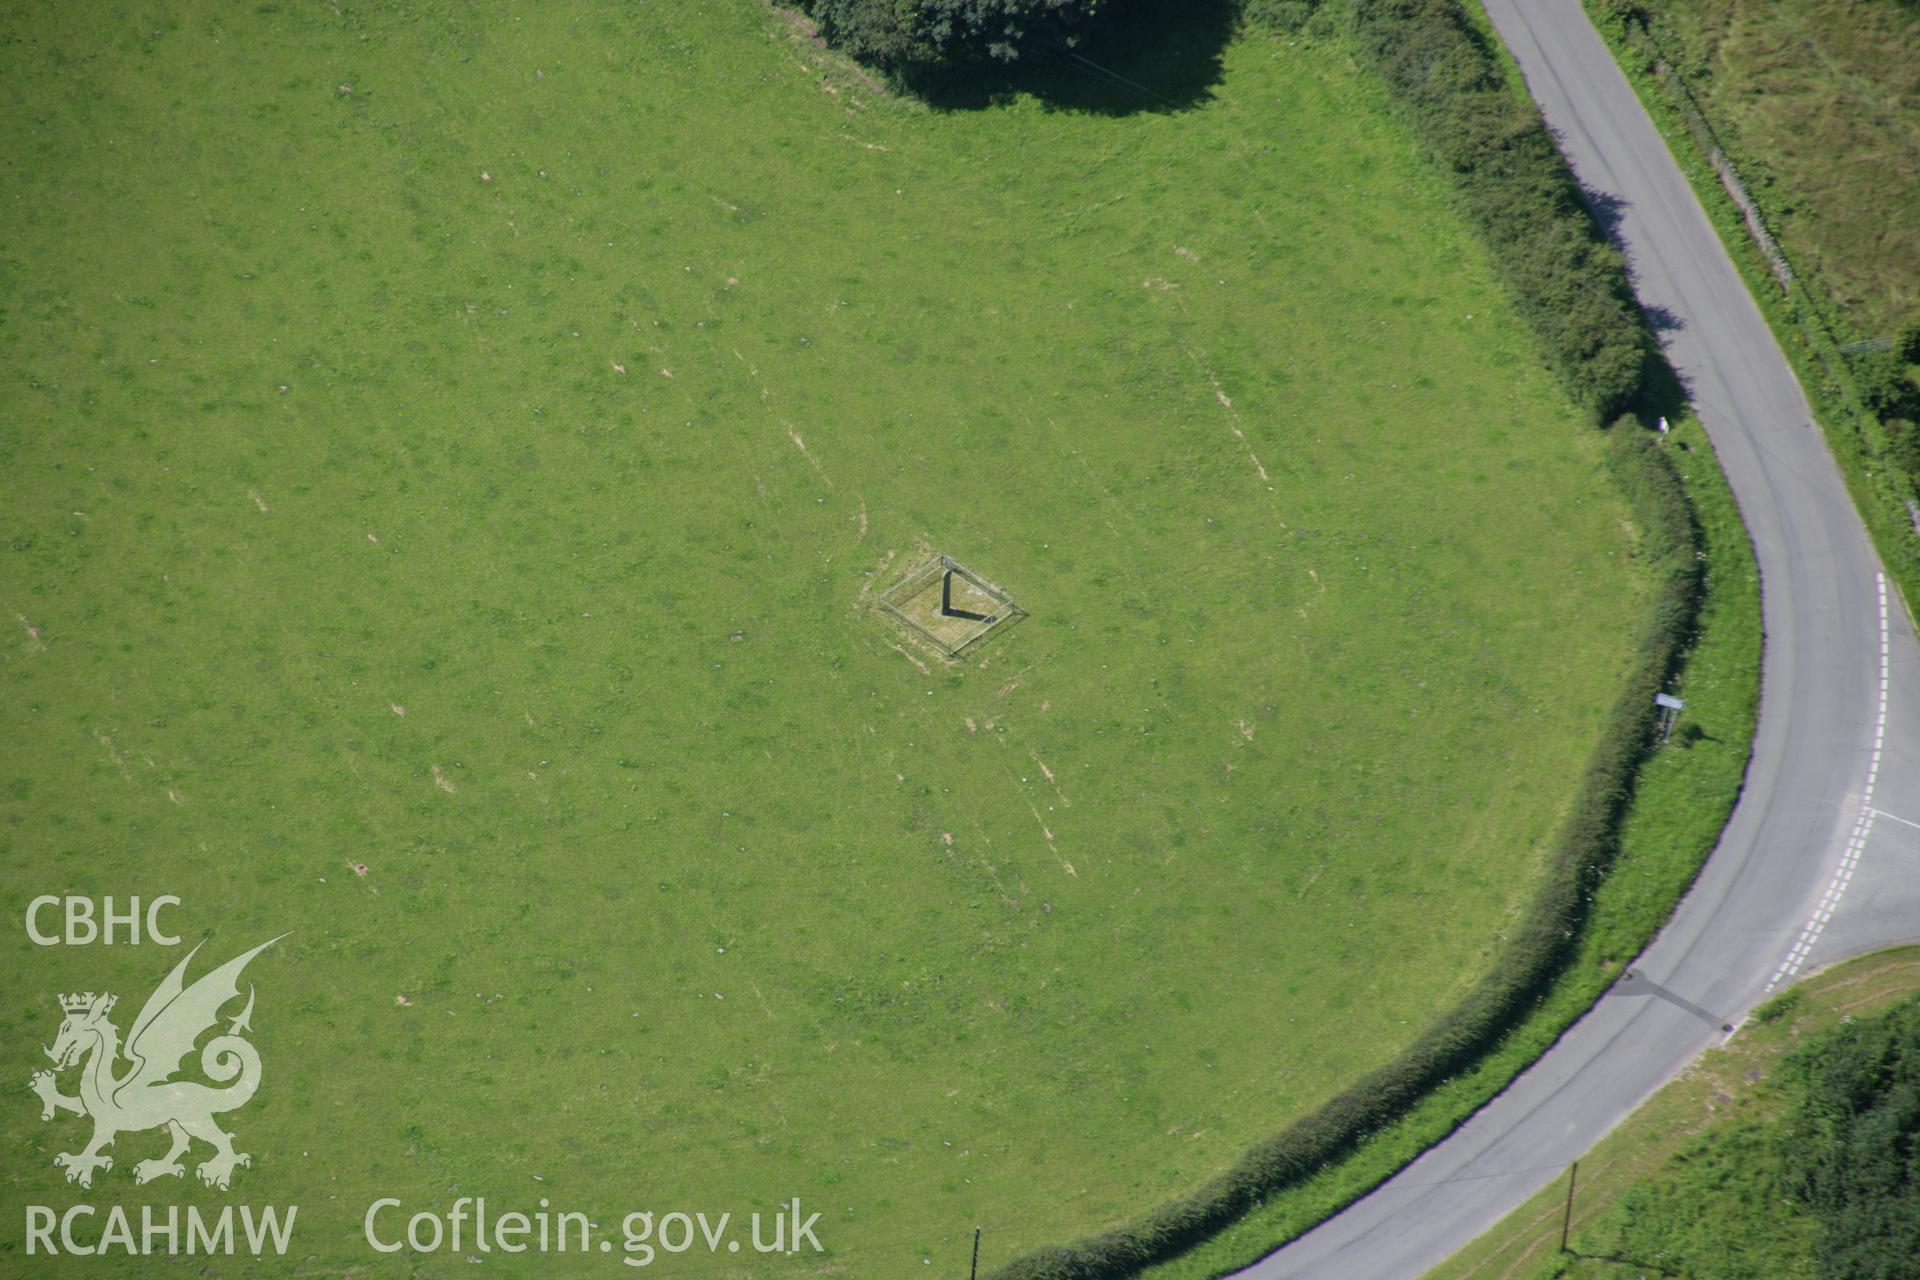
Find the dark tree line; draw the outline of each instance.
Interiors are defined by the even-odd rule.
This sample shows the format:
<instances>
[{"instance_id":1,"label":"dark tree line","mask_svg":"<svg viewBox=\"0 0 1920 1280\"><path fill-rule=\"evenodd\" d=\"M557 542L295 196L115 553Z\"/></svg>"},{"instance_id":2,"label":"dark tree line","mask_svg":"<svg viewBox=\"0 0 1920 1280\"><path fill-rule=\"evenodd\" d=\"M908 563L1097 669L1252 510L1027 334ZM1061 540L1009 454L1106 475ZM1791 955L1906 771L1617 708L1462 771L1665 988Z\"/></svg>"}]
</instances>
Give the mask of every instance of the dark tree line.
<instances>
[{"instance_id":1,"label":"dark tree line","mask_svg":"<svg viewBox=\"0 0 1920 1280\"><path fill-rule=\"evenodd\" d=\"M1466 210L1493 251L1494 263L1518 309L1537 335L1545 359L1574 399L1602 423L1627 409L1641 395L1651 349L1617 252L1604 240L1537 109L1509 86L1495 55L1458 0L1352 0L1351 21L1358 47L1389 88L1432 158L1453 177Z\"/></svg>"},{"instance_id":2,"label":"dark tree line","mask_svg":"<svg viewBox=\"0 0 1920 1280\"><path fill-rule=\"evenodd\" d=\"M1920 486L1920 322L1916 322L1894 337L1890 350L1857 356L1850 366L1867 406L1887 427L1895 462ZM1912 0L1919 7L1920 0Z\"/></svg>"},{"instance_id":3,"label":"dark tree line","mask_svg":"<svg viewBox=\"0 0 1920 1280\"><path fill-rule=\"evenodd\" d=\"M1881 1018L1844 1023L1791 1063L1801 1097L1793 1122L1781 1146L1790 1191L1813 1211L1822 1226L1816 1253L1823 1275L1838 1280L1910 1280L1920 1263L1920 1002L1908 1002Z\"/></svg>"},{"instance_id":4,"label":"dark tree line","mask_svg":"<svg viewBox=\"0 0 1920 1280\"><path fill-rule=\"evenodd\" d=\"M1008 63L1071 46L1088 32L1104 5L1102 0L802 0L802 5L819 23L824 39L853 56L890 71L910 72L935 66L989 62Z\"/></svg>"}]
</instances>

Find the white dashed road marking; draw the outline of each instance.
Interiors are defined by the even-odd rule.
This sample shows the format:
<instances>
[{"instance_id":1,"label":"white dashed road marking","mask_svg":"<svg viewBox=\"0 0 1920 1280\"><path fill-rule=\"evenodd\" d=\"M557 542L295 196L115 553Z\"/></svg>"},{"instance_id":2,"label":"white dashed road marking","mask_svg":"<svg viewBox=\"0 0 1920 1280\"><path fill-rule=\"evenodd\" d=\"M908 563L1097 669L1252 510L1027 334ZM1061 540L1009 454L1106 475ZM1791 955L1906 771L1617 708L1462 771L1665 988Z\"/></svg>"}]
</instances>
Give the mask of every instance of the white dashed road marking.
<instances>
[{"instance_id":1,"label":"white dashed road marking","mask_svg":"<svg viewBox=\"0 0 1920 1280\"><path fill-rule=\"evenodd\" d=\"M1768 992L1800 971L1850 884L1876 817L1887 817L1894 821L1908 822L1874 809L1872 802L1882 755L1888 704L1889 676L1889 623L1887 586L1884 573L1878 574L1878 599L1880 642L1880 675L1873 746L1862 798L1861 814L1849 837L1842 861L1819 904L1803 927L1790 950L1765 987Z\"/></svg>"}]
</instances>

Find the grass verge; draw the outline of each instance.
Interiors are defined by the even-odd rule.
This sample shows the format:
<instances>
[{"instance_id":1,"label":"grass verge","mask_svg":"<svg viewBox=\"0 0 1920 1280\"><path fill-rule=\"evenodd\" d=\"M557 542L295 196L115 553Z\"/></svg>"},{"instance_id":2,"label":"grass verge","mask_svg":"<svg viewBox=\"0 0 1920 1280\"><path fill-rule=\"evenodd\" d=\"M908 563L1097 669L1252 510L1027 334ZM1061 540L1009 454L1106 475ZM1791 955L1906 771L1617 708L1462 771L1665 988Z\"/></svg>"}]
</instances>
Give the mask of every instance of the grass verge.
<instances>
[{"instance_id":1,"label":"grass verge","mask_svg":"<svg viewBox=\"0 0 1920 1280\"><path fill-rule=\"evenodd\" d=\"M1769 1001L1723 1046L1710 1050L1581 1158L1572 1217L1571 1254L1558 1253L1567 1182L1551 1184L1466 1248L1428 1274L1425 1280L1546 1280L1551 1276L1602 1280L1660 1269L1621 1255L1620 1212L1633 1190L1666 1178L1746 1188L1764 1155L1752 1140L1786 1112L1787 1098L1776 1077L1783 1057L1846 1018L1865 1019L1920 991L1920 947L1908 946L1861 957L1816 974ZM1753 1198L1749 1204L1722 1204L1738 1221L1717 1220L1714 1232L1733 1253L1729 1274L1765 1275L1771 1280L1816 1273L1802 1266L1811 1225L1773 1198Z\"/></svg>"}]
</instances>

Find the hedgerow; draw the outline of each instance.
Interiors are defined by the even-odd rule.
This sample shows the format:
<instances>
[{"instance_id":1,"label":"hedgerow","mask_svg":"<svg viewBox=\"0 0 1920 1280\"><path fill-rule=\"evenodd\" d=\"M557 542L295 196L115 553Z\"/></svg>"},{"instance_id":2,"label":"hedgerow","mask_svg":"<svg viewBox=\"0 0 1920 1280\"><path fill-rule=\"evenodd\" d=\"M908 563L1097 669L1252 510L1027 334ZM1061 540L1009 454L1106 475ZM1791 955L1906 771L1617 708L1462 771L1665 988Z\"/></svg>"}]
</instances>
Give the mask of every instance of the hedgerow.
<instances>
[{"instance_id":1,"label":"hedgerow","mask_svg":"<svg viewBox=\"0 0 1920 1280\"><path fill-rule=\"evenodd\" d=\"M1424 148L1453 178L1466 212L1492 251L1491 259L1520 314L1534 332L1545 361L1574 400L1601 423L1624 411L1639 396L1652 349L1630 292L1620 258L1602 234L1533 103L1512 91L1500 62L1458 0L1348 0L1325 9L1348 25L1355 47L1383 81ZM1102 21L1143 21L1149 9L1101 0L800 0L830 44L911 84L974 64L1028 60L1070 48ZM1285 31L1299 30L1321 6L1320 0L1241 0L1240 13L1249 26Z\"/></svg>"},{"instance_id":2,"label":"hedgerow","mask_svg":"<svg viewBox=\"0 0 1920 1280\"><path fill-rule=\"evenodd\" d=\"M1419 1098L1489 1050L1539 1002L1571 951L1598 883L1613 857L1639 764L1652 743L1653 695L1670 674L1695 622L1702 586L1699 532L1680 481L1644 433L1628 423L1610 431L1609 462L1643 530L1642 555L1656 573L1655 608L1537 894L1491 972L1400 1056L1251 1151L1222 1176L1122 1228L1028 1254L996 1272L995 1280L1112 1280L1177 1254L1241 1216L1276 1191L1306 1178L1399 1117ZM1496 269L1562 386L1598 422L1607 422L1641 397L1652 351L1617 253L1607 244L1535 108L1512 92L1496 57L1456 0L1351 0L1343 12L1356 48L1382 78L1425 149L1454 179L1467 213L1490 248ZM1061 41L1092 16L1098 4L909 0L810 0L825 37L856 56L898 71L945 60L1014 59ZM1317 6L1316 0L1260 0L1246 15L1255 24L1297 30Z\"/></svg>"},{"instance_id":3,"label":"hedgerow","mask_svg":"<svg viewBox=\"0 0 1920 1280\"><path fill-rule=\"evenodd\" d=\"M1641 391L1652 347L1628 285L1620 256L1602 235L1577 183L1533 104L1512 91L1497 57L1458 0L1351 0L1347 16L1358 50L1384 81L1426 150L1454 179L1465 209L1492 251L1492 262L1522 316L1534 331L1546 361L1573 399L1603 423L1627 409Z\"/></svg>"},{"instance_id":4,"label":"hedgerow","mask_svg":"<svg viewBox=\"0 0 1920 1280\"><path fill-rule=\"evenodd\" d=\"M1492 970L1395 1061L1373 1072L1306 1117L1253 1148L1238 1164L1193 1193L1117 1230L1028 1254L996 1273L994 1280L1112 1280L1177 1254L1238 1218L1274 1192L1304 1179L1388 1124L1425 1094L1489 1050L1539 1002L1562 968L1591 905L1594 889L1613 859L1640 763L1653 744L1654 697L1673 672L1695 625L1704 584L1701 535L1685 491L1663 452L1632 419L1623 419L1608 432L1608 462L1641 530L1640 556L1654 576L1653 608L1601 740L1590 759L1572 813L1550 855L1542 885Z\"/></svg>"},{"instance_id":5,"label":"hedgerow","mask_svg":"<svg viewBox=\"0 0 1920 1280\"><path fill-rule=\"evenodd\" d=\"M1911 1276L1920 1253L1920 1130L1920 1002L1911 999L1866 1022L1849 1018L1792 1056L1784 1067L1798 1097L1796 1107L1778 1141L1786 1187L1820 1222L1820 1235L1814 1250L1824 1276L1869 1278Z\"/></svg>"},{"instance_id":6,"label":"hedgerow","mask_svg":"<svg viewBox=\"0 0 1920 1280\"><path fill-rule=\"evenodd\" d=\"M1170 1257L1224 1227L1282 1188L1298 1183L1391 1123L1426 1093L1477 1060L1539 1003L1571 953L1598 884L1614 857L1637 772L1654 739L1654 696L1673 672L1696 623L1704 582L1700 531L1680 480L1647 434L1625 419L1609 431L1609 464L1642 529L1642 557L1656 576L1652 613L1535 898L1491 971L1403 1054L1251 1151L1236 1165L1197 1190L1124 1227L1024 1256L996 1273L995 1280L1113 1280ZM1357 49L1383 80L1429 154L1453 177L1465 208L1491 250L1495 267L1565 390L1599 422L1608 422L1643 398L1654 354L1617 253L1609 246L1535 107L1514 94L1493 51L1456 0L1351 0L1344 15ZM1305 1L1261 7L1260 24L1298 28L1310 4Z\"/></svg>"}]
</instances>

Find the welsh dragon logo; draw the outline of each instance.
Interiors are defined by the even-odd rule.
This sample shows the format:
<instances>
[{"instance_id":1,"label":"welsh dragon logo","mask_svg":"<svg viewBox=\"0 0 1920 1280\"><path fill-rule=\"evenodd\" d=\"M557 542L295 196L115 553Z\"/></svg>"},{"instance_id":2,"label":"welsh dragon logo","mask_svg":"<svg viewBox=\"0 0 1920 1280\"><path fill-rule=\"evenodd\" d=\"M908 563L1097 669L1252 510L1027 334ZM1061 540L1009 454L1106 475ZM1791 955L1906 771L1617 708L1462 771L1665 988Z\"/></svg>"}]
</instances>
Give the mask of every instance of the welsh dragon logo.
<instances>
[{"instance_id":1,"label":"welsh dragon logo","mask_svg":"<svg viewBox=\"0 0 1920 1280\"><path fill-rule=\"evenodd\" d=\"M122 1133L165 1127L173 1145L163 1157L139 1161L132 1170L137 1184L185 1173L180 1159L196 1138L214 1147L213 1157L197 1166L198 1178L209 1186L227 1190L235 1166L251 1165L250 1156L237 1151L214 1117L241 1107L252 1098L262 1078L259 1054L242 1033L249 1030L255 995L249 983L245 1008L200 1049L200 1071L223 1088L172 1079L203 1033L217 1025L221 1008L239 995L238 979L245 966L279 937L255 947L186 986L183 976L198 946L177 964L143 1005L122 1048L119 1030L108 1018L118 998L90 992L59 997L65 1015L53 1047L45 1050L55 1069L35 1072L28 1087L41 1098L43 1121L64 1110L93 1118L95 1130L83 1151L54 1156L69 1181L89 1188L95 1170L111 1170L113 1159L101 1153ZM59 1093L55 1074L84 1061L77 1098ZM118 1063L123 1056L130 1065L122 1073Z\"/></svg>"}]
</instances>

